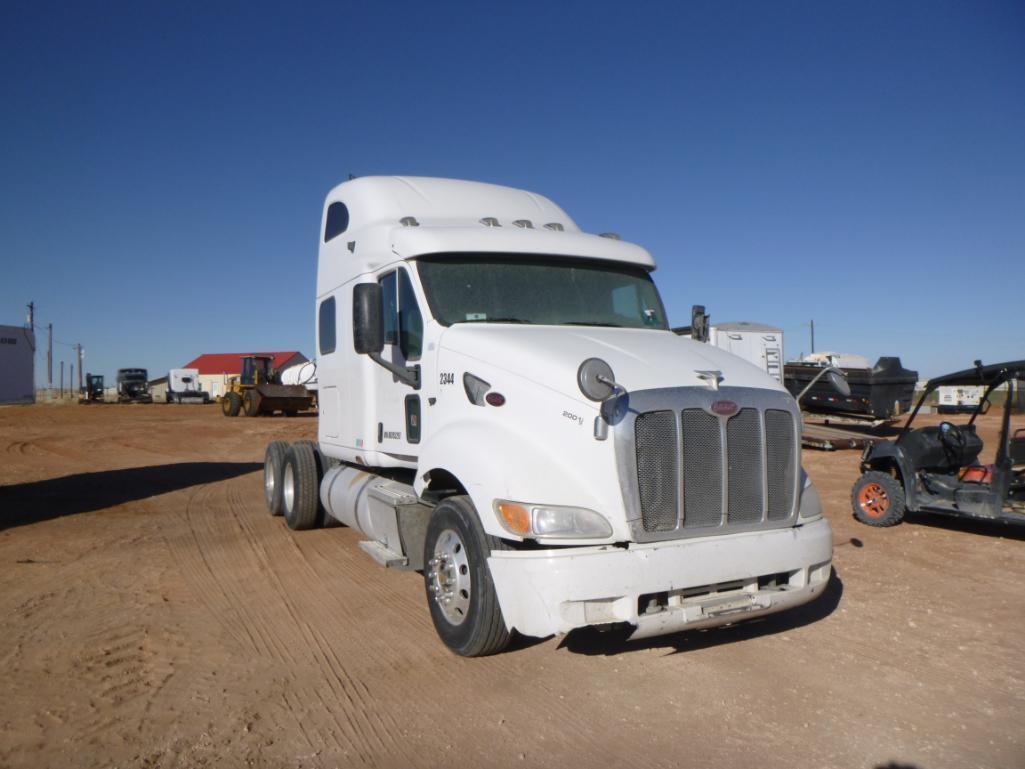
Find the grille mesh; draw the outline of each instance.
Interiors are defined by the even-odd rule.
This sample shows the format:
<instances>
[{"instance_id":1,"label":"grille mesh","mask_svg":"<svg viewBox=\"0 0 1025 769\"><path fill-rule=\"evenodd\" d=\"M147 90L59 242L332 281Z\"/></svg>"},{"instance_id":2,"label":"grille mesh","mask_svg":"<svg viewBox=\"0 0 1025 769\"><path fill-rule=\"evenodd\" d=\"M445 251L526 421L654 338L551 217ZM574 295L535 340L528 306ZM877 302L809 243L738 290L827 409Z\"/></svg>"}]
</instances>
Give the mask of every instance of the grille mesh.
<instances>
[{"instance_id":1,"label":"grille mesh","mask_svg":"<svg viewBox=\"0 0 1025 769\"><path fill-rule=\"evenodd\" d=\"M719 419L701 409L687 409L682 412L683 433L682 437L684 490L683 523L685 528L720 525L722 521L722 451Z\"/></svg>"},{"instance_id":2,"label":"grille mesh","mask_svg":"<svg viewBox=\"0 0 1025 769\"><path fill-rule=\"evenodd\" d=\"M727 522L731 524L749 524L761 521L763 512L763 481L761 425L759 412L752 408L743 408L727 422L728 496Z\"/></svg>"},{"instance_id":3,"label":"grille mesh","mask_svg":"<svg viewBox=\"0 0 1025 769\"><path fill-rule=\"evenodd\" d=\"M639 416L635 422L635 448L642 521L645 531L665 531L677 528L678 520L677 506L678 472L679 464L677 456L675 414L670 411L654 411Z\"/></svg>"},{"instance_id":4,"label":"grille mesh","mask_svg":"<svg viewBox=\"0 0 1025 769\"><path fill-rule=\"evenodd\" d=\"M794 428L794 420L790 413L782 410L770 409L765 412L766 439L767 445L768 519L774 521L786 519L792 514L794 504L795 469L796 465Z\"/></svg>"}]
</instances>

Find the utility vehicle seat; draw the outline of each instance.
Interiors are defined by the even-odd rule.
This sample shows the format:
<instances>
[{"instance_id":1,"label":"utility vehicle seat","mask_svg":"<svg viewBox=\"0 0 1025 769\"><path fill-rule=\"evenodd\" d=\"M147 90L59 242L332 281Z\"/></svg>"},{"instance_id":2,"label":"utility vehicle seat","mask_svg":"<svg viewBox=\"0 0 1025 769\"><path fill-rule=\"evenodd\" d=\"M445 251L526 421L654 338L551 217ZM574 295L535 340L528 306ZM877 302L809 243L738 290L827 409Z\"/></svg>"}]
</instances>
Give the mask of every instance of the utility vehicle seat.
<instances>
[{"instance_id":1,"label":"utility vehicle seat","mask_svg":"<svg viewBox=\"0 0 1025 769\"><path fill-rule=\"evenodd\" d=\"M914 471L927 470L950 472L975 463L983 447L983 443L976 433L975 425L963 425L958 427L964 439L963 446L944 439L941 428L937 426L925 427L910 431L901 439L900 444Z\"/></svg>"},{"instance_id":2,"label":"utility vehicle seat","mask_svg":"<svg viewBox=\"0 0 1025 769\"><path fill-rule=\"evenodd\" d=\"M1025 427L1015 431L1009 443L1009 454L1012 466L1021 465L1025 465Z\"/></svg>"}]
</instances>

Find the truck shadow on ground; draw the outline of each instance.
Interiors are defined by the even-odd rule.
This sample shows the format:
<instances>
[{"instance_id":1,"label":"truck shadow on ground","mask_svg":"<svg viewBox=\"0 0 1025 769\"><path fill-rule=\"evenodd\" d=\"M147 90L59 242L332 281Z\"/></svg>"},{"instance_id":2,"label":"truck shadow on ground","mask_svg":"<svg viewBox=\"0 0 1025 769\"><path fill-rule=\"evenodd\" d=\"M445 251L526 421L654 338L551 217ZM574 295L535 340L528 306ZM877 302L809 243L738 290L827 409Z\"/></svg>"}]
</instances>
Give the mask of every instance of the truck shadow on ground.
<instances>
[{"instance_id":1,"label":"truck shadow on ground","mask_svg":"<svg viewBox=\"0 0 1025 769\"><path fill-rule=\"evenodd\" d=\"M264 464L255 462L187 462L75 474L34 482L0 486L0 530L80 513L90 512L175 491L193 486L225 480L261 469Z\"/></svg>"},{"instance_id":2,"label":"truck shadow on ground","mask_svg":"<svg viewBox=\"0 0 1025 769\"><path fill-rule=\"evenodd\" d=\"M928 527L989 537L1001 537L1013 540L1025 541L1025 524L999 522L1001 521L949 516L938 514L907 512L904 518L904 524L920 525Z\"/></svg>"},{"instance_id":3,"label":"truck shadow on ground","mask_svg":"<svg viewBox=\"0 0 1025 769\"><path fill-rule=\"evenodd\" d=\"M732 625L700 630L694 630L632 642L627 639L632 629L626 628L602 631L591 627L570 632L559 645L577 654L610 656L622 653L652 649L665 649L671 654L681 653L748 640L763 636L787 632L821 620L829 616L839 605L843 592L843 584L834 568L823 594L806 605L765 617L742 621Z\"/></svg>"}]
</instances>

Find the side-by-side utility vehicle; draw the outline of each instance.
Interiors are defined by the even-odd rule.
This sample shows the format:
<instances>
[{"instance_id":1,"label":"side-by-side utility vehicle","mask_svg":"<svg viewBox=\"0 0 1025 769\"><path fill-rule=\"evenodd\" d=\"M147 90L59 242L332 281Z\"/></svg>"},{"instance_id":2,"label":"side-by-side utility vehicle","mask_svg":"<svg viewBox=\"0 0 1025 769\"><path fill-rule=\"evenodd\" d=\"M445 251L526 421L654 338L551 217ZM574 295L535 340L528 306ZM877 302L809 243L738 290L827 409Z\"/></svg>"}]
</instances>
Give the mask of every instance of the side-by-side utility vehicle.
<instances>
[{"instance_id":1,"label":"side-by-side utility vehicle","mask_svg":"<svg viewBox=\"0 0 1025 769\"><path fill-rule=\"evenodd\" d=\"M316 302L319 396L318 442L271 443L265 456L267 506L295 529L310 528L329 516L365 534L364 550L383 565L422 571L431 618L442 641L459 655L478 656L503 650L513 632L542 637L584 626L632 625L634 639L730 623L804 604L823 591L830 575L832 539L816 492L800 466L800 411L789 393L771 376L725 351L674 335L650 274L656 266L647 251L613 236L584 234L561 208L538 194L493 185L444 179L367 177L348 181L329 192L323 212Z\"/></svg>"},{"instance_id":2,"label":"side-by-side utility vehicle","mask_svg":"<svg viewBox=\"0 0 1025 769\"><path fill-rule=\"evenodd\" d=\"M1025 524L1025 399L1021 390L1025 382L1025 360L987 365L976 360L974 367L930 380L902 431L894 441L880 442L866 448L861 461L862 474L852 488L852 504L855 517L863 523L879 527L895 525L902 520L906 511L934 513ZM913 429L912 424L926 399L939 387L984 387L978 404L964 425L949 421ZM978 416L987 413L994 402L1001 404L1000 430L991 462L982 464L984 444L976 429Z\"/></svg>"}]
</instances>

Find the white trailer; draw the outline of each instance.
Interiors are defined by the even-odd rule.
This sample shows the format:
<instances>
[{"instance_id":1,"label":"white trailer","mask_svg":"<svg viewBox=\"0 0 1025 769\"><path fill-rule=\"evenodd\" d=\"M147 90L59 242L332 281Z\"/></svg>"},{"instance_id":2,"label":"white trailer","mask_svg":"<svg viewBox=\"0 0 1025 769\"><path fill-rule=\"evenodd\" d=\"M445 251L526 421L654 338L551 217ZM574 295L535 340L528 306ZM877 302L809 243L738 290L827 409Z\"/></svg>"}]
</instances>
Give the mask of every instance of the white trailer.
<instances>
[{"instance_id":1,"label":"white trailer","mask_svg":"<svg viewBox=\"0 0 1025 769\"><path fill-rule=\"evenodd\" d=\"M431 616L441 640L458 655L475 656L501 651L514 630L530 636L561 634L582 626L622 624L632 627L634 638L731 623L801 605L823 592L830 575L833 539L816 491L800 466L801 411L779 381L722 350L672 334L650 273L656 267L647 250L614 237L584 234L561 208L541 195L492 185L443 179L367 177L345 182L328 193L323 212L315 313L320 407L317 442L273 443L267 448L264 475L267 506L293 529L312 528L329 516L364 533L363 550L385 566L422 571Z\"/></svg>"},{"instance_id":2,"label":"white trailer","mask_svg":"<svg viewBox=\"0 0 1025 769\"><path fill-rule=\"evenodd\" d=\"M34 367L35 337L30 329L19 326L0 325L0 404L21 404L34 402Z\"/></svg>"},{"instance_id":3,"label":"white trailer","mask_svg":"<svg viewBox=\"0 0 1025 769\"><path fill-rule=\"evenodd\" d=\"M709 343L751 362L773 377L778 382L783 383L783 329L762 324L742 321L714 324L709 327Z\"/></svg>"}]
</instances>

